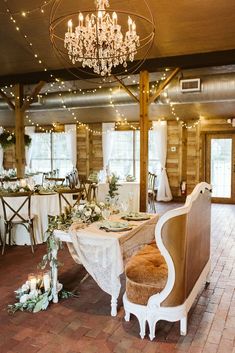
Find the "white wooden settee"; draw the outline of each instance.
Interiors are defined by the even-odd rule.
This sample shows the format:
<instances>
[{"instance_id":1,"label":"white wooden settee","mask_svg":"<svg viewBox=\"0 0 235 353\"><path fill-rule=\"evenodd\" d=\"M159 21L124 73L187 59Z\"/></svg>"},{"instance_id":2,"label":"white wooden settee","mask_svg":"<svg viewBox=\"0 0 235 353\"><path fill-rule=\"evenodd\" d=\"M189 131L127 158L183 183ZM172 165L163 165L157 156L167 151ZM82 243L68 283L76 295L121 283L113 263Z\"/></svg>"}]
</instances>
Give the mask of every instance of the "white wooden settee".
<instances>
[{"instance_id":1,"label":"white wooden settee","mask_svg":"<svg viewBox=\"0 0 235 353\"><path fill-rule=\"evenodd\" d=\"M140 337L144 338L146 331L146 326L149 325L149 336L151 340L155 337L155 328L157 321L161 320L174 321L180 320L180 331L181 335L186 335L187 331L187 315L194 301L202 286L208 279L210 268L210 234L211 212L211 186L204 181L196 186L192 193L187 197L186 202L182 207L168 211L161 217L156 226L155 235L156 243L148 245L131 258L126 266L126 291L123 298L126 322L130 320L130 314L134 314L138 319L140 326Z\"/></svg>"}]
</instances>

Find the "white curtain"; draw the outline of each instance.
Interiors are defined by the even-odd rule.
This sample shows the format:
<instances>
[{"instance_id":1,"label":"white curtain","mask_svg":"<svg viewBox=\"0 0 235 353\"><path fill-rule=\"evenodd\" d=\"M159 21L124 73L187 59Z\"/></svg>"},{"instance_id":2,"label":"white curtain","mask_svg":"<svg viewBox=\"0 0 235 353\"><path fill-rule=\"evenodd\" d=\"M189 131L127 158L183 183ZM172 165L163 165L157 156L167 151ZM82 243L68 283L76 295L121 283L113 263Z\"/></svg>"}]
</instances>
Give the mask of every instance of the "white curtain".
<instances>
[{"instance_id":1,"label":"white curtain","mask_svg":"<svg viewBox=\"0 0 235 353\"><path fill-rule=\"evenodd\" d=\"M115 123L102 123L102 139L103 159L103 169L109 172L109 164L112 153L113 143L113 132L115 127Z\"/></svg>"},{"instance_id":2,"label":"white curtain","mask_svg":"<svg viewBox=\"0 0 235 353\"><path fill-rule=\"evenodd\" d=\"M156 131L157 147L157 152L156 150L157 157L160 161L161 167L161 172L158 179L159 179L158 186L157 197L157 201L170 201L172 198L172 194L170 188L166 171L166 167L167 147L167 122L165 121L154 121L153 124L153 130Z\"/></svg>"},{"instance_id":3,"label":"white curtain","mask_svg":"<svg viewBox=\"0 0 235 353\"><path fill-rule=\"evenodd\" d=\"M77 133L76 124L66 124L65 126L65 130L68 146L72 149L70 150L71 160L72 164L74 168L76 168L77 162Z\"/></svg>"},{"instance_id":4,"label":"white curtain","mask_svg":"<svg viewBox=\"0 0 235 353\"><path fill-rule=\"evenodd\" d=\"M35 132L35 127L33 126L26 126L25 129L25 134L30 136L32 140L30 146L25 146L25 155L27 169L31 167L31 162L33 146L33 135Z\"/></svg>"},{"instance_id":5,"label":"white curtain","mask_svg":"<svg viewBox=\"0 0 235 353\"><path fill-rule=\"evenodd\" d=\"M3 168L3 163L4 155L4 151L1 145L0 146L0 170L4 169ZM0 127L0 134L3 133L3 129L4 128Z\"/></svg>"}]
</instances>

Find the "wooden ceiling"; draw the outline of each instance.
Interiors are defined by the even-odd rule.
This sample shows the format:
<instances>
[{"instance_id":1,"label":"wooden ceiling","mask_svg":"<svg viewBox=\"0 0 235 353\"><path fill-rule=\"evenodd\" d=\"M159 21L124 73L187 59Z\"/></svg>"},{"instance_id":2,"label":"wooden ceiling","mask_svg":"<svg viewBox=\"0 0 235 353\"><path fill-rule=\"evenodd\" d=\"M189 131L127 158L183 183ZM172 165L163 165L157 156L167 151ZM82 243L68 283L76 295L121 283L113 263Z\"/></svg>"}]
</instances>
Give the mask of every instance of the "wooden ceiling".
<instances>
[{"instance_id":1,"label":"wooden ceiling","mask_svg":"<svg viewBox=\"0 0 235 353\"><path fill-rule=\"evenodd\" d=\"M234 63L235 59L235 0L195 0L191 1L173 0L147 0L155 21L156 33L153 48L147 57L154 59L161 65L168 62L173 66L174 62L180 64L180 56L183 56L182 63L186 65L183 59L188 56L188 65L195 66L210 65L221 64ZM1 45L0 66L0 76L23 74L43 71L43 66L34 59L33 54L37 53L48 68L52 70L60 69L64 67L55 55L49 39L49 19L51 4L44 8L45 13L41 14L38 10L25 17L15 15L16 25L11 21L6 13L6 3L12 13L33 8L41 4L43 0L12 0L7 2L0 0L0 41ZM110 0L111 8L125 9L146 14L144 3L138 0ZM75 9L94 8L94 0L63 0L61 12ZM24 36L25 34L33 45L31 49L26 43ZM20 27L20 31L16 31L16 26ZM200 54L194 58L192 54ZM212 52L221 52L216 55ZM137 29L142 32L142 27ZM203 62L203 53L205 58Z\"/></svg>"},{"instance_id":2,"label":"wooden ceiling","mask_svg":"<svg viewBox=\"0 0 235 353\"><path fill-rule=\"evenodd\" d=\"M153 72L165 67L172 67L191 68L221 65L230 65L234 72L235 56L235 0L228 0L147 0L155 22L156 34L153 46L143 67ZM61 63L56 56L49 39L49 22L51 3L44 8L44 14L36 11L23 18L19 13L14 16L16 23L12 22L6 11L6 4L12 13L30 10L42 4L43 0L14 0L8 1L0 0L0 41L1 45L0 64L0 86L18 82L29 83L35 83L41 79L49 79L50 72L55 70L59 77L71 79L65 68L65 64ZM203 105L187 105L188 115L194 117L197 109L196 117L201 112L213 115L219 110L219 116L230 117L235 111L235 102L230 102L221 112L221 104ZM119 9L146 14L146 9L143 1L135 0L110 0L111 9ZM59 12L89 8L94 8L94 0L64 0ZM167 108L159 107L153 107L153 114L168 114ZM42 63L41 65L33 55L37 53ZM133 107L132 113L126 113L132 118L136 113ZM33 45L29 46L26 41L25 36ZM145 31L145 28L139 27L138 31ZM182 114L184 114L185 107L181 106ZM0 113L1 122L4 114ZM46 66L48 72L43 71ZM105 111L106 114L113 115L109 112ZM15 28L19 26L19 32Z\"/></svg>"}]
</instances>

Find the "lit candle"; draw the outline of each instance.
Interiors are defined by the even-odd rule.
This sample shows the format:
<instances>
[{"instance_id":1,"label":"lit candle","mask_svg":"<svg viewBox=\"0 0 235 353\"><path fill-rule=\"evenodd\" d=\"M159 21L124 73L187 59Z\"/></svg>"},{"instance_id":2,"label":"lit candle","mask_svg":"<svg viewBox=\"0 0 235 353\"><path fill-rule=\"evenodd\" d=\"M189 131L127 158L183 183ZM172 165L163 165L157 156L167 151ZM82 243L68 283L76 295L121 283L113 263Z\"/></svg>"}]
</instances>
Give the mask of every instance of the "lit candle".
<instances>
[{"instance_id":1,"label":"lit candle","mask_svg":"<svg viewBox=\"0 0 235 353\"><path fill-rule=\"evenodd\" d=\"M31 291L37 290L36 289L37 283L37 279L34 274L30 274L28 277L29 284L30 290Z\"/></svg>"},{"instance_id":2,"label":"lit candle","mask_svg":"<svg viewBox=\"0 0 235 353\"><path fill-rule=\"evenodd\" d=\"M83 14L81 13L80 12L78 17L79 21L79 25L82 26L83 24Z\"/></svg>"},{"instance_id":3,"label":"lit candle","mask_svg":"<svg viewBox=\"0 0 235 353\"><path fill-rule=\"evenodd\" d=\"M98 11L98 22L101 27L102 24L102 15L103 17L102 11Z\"/></svg>"},{"instance_id":4,"label":"lit candle","mask_svg":"<svg viewBox=\"0 0 235 353\"><path fill-rule=\"evenodd\" d=\"M115 25L117 25L117 16L116 12L113 12L112 17L114 26Z\"/></svg>"},{"instance_id":5,"label":"lit candle","mask_svg":"<svg viewBox=\"0 0 235 353\"><path fill-rule=\"evenodd\" d=\"M25 179L21 179L20 182L20 187L26 187L27 184Z\"/></svg>"},{"instance_id":6,"label":"lit candle","mask_svg":"<svg viewBox=\"0 0 235 353\"><path fill-rule=\"evenodd\" d=\"M73 23L72 25L72 20L69 20L68 23L68 32L72 33L72 29Z\"/></svg>"},{"instance_id":7,"label":"lit candle","mask_svg":"<svg viewBox=\"0 0 235 353\"><path fill-rule=\"evenodd\" d=\"M44 290L47 291L50 289L50 285L51 281L50 274L51 273L47 272L46 273L45 272L43 276Z\"/></svg>"},{"instance_id":8,"label":"lit candle","mask_svg":"<svg viewBox=\"0 0 235 353\"><path fill-rule=\"evenodd\" d=\"M132 24L133 22L131 18L129 16L128 19L128 23L130 33L132 30Z\"/></svg>"}]
</instances>

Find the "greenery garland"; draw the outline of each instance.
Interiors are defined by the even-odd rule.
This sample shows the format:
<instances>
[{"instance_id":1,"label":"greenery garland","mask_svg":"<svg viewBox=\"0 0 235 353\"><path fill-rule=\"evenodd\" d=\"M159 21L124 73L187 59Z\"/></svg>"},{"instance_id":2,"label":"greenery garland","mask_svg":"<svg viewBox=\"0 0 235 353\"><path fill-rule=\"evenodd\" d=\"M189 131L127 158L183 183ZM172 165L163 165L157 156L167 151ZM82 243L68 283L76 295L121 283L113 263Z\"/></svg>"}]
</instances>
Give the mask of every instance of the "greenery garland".
<instances>
[{"instance_id":1,"label":"greenery garland","mask_svg":"<svg viewBox=\"0 0 235 353\"><path fill-rule=\"evenodd\" d=\"M0 144L3 149L4 149L11 146L16 144L16 138L14 133L4 132L0 134ZM29 135L25 134L24 133L24 138L25 146L30 146L32 139Z\"/></svg>"}]
</instances>

